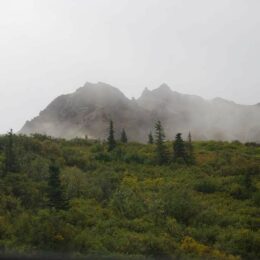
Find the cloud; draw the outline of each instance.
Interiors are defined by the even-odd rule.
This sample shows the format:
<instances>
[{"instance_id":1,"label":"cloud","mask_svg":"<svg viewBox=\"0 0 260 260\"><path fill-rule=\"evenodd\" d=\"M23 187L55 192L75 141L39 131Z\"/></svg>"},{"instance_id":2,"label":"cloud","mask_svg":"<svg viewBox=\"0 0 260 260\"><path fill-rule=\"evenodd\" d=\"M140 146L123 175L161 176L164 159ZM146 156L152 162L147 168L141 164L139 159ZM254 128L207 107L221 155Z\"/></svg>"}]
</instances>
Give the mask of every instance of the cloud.
<instances>
[{"instance_id":1,"label":"cloud","mask_svg":"<svg viewBox=\"0 0 260 260\"><path fill-rule=\"evenodd\" d=\"M0 132L5 132L11 127L19 129L25 121L37 115L52 99L61 94L71 92L88 81L96 82L101 81L110 83L118 87L128 95L138 97L145 86L155 88L163 82L167 82L180 92L200 95L207 98L218 96L233 100L239 103L251 104L260 102L260 76L257 70L260 66L260 37L258 30L260 23L259 11L260 1L230 0L211 1L201 0L196 1L190 0L152 0L136 1L117 0L41 1L24 1L14 0L0 2L0 29L1 34L0 49L0 111L1 123Z\"/></svg>"}]
</instances>

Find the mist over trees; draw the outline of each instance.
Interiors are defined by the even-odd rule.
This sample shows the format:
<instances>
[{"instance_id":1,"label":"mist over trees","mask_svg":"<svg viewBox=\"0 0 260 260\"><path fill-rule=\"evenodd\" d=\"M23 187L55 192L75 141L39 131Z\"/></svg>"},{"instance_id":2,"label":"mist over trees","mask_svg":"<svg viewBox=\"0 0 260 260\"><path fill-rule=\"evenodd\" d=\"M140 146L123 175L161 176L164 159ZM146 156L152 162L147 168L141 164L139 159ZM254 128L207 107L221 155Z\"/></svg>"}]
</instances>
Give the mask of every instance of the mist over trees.
<instances>
[{"instance_id":1,"label":"mist over trees","mask_svg":"<svg viewBox=\"0 0 260 260\"><path fill-rule=\"evenodd\" d=\"M164 129L160 120L158 120L154 125L155 141L151 131L148 135L148 144L155 144L155 154L156 162L160 165L169 164L167 163L175 162L189 164L194 164L196 160L194 156L193 149L192 141L190 131L189 133L187 143L182 138L182 134L177 132L175 139L173 143L173 147L172 156L166 145L166 137L164 133ZM108 151L112 151L116 146L116 141L114 135L114 125L113 121L110 121L108 135L107 139ZM120 142L126 144L128 141L124 127L121 132L120 138Z\"/></svg>"},{"instance_id":2,"label":"mist over trees","mask_svg":"<svg viewBox=\"0 0 260 260\"><path fill-rule=\"evenodd\" d=\"M153 144L154 142L154 140L151 130L148 136L148 144Z\"/></svg>"},{"instance_id":3,"label":"mist over trees","mask_svg":"<svg viewBox=\"0 0 260 260\"><path fill-rule=\"evenodd\" d=\"M191 0L109 0L56 0L19 0L5 1L0 2L0 116L0 150L0 259L121 260L260 260L260 8L260 0L197 1ZM87 75L90 80L107 80L118 87L102 82L82 82ZM173 87L168 86L163 80L167 80ZM9 130L11 124L17 131Z\"/></svg>"},{"instance_id":4,"label":"mist over trees","mask_svg":"<svg viewBox=\"0 0 260 260\"><path fill-rule=\"evenodd\" d=\"M260 105L247 106L236 104L234 102L218 98L211 100L206 100L198 96L182 94L172 90L165 83L153 90L146 89L138 99L134 100L129 99L118 89L110 85L101 82L94 84L89 82L73 93L66 95L59 96L52 102L34 119L26 123L20 132L26 134L37 133L46 134L55 137L70 139L77 137L83 138L86 134L91 139L102 139L107 138L107 134L106 129L108 120L112 117L116 124L115 132L120 133L124 127L127 131L127 137L129 141L147 142L147 135L151 129L151 123L160 119L164 124L165 133L169 139L174 139L177 133L181 133L186 137L191 130L193 140L211 140L232 141L237 140L243 142L260 142Z\"/></svg>"},{"instance_id":5,"label":"mist over trees","mask_svg":"<svg viewBox=\"0 0 260 260\"><path fill-rule=\"evenodd\" d=\"M125 130L126 129L122 129L121 135L121 139L120 139L122 143L127 143L128 141L128 140Z\"/></svg>"}]
</instances>

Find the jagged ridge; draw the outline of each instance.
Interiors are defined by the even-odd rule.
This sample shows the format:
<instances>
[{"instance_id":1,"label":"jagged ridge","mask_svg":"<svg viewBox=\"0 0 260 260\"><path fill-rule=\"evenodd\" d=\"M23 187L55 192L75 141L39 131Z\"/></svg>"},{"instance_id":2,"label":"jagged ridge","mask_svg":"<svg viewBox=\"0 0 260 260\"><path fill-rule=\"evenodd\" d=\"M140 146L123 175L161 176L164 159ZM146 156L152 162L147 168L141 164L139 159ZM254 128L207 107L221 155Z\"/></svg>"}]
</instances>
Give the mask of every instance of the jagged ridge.
<instances>
[{"instance_id":1,"label":"jagged ridge","mask_svg":"<svg viewBox=\"0 0 260 260\"><path fill-rule=\"evenodd\" d=\"M147 138L147 133L152 129L155 120L161 120L164 126L167 138L172 139L177 132L181 132L185 135L190 131L192 132L194 139L207 140L211 139L218 140L230 140L251 141L260 142L260 109L259 105L250 106L240 105L233 102L218 98L208 101L198 96L183 94L171 90L169 86L165 83L155 90L149 90L146 88L139 99L130 100L118 89L105 83L99 82L96 84L88 83L71 94L60 96L50 103L45 110L40 113L39 116L26 123L20 132L25 134L36 133L41 133L64 138L83 137L87 135L91 138L99 138L104 139L106 136L108 123L111 118L115 123L117 135L125 127L129 140L145 142Z\"/></svg>"}]
</instances>

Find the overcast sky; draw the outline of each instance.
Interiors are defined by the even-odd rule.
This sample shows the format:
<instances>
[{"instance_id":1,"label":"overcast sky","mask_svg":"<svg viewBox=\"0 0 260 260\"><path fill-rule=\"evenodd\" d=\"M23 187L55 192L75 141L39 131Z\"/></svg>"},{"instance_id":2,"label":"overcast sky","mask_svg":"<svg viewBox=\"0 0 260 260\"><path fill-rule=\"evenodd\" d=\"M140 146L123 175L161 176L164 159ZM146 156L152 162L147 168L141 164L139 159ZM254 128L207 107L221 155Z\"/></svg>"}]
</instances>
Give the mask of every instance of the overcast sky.
<instances>
[{"instance_id":1,"label":"overcast sky","mask_svg":"<svg viewBox=\"0 0 260 260\"><path fill-rule=\"evenodd\" d=\"M254 0L59 0L0 0L0 133L4 133L11 127L16 131L20 129L25 121L34 117L56 96L74 91L88 81L93 82L102 81L118 87L129 97L138 97L144 88L154 89L165 81L172 89L180 92L199 95L205 98L213 98L218 96L244 104L254 104L260 102L260 0Z\"/></svg>"}]
</instances>

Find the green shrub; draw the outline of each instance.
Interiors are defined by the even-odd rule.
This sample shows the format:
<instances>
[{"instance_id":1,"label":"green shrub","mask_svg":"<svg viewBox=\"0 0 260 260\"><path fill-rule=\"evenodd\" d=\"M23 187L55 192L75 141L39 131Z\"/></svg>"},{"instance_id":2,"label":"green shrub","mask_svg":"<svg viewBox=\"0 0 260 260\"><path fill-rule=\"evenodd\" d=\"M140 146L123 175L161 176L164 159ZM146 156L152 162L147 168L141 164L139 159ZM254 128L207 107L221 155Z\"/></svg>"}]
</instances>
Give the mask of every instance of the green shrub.
<instances>
[{"instance_id":1,"label":"green shrub","mask_svg":"<svg viewBox=\"0 0 260 260\"><path fill-rule=\"evenodd\" d=\"M259 190L255 192L253 196L253 200L256 206L260 207L260 190Z\"/></svg>"},{"instance_id":2,"label":"green shrub","mask_svg":"<svg viewBox=\"0 0 260 260\"><path fill-rule=\"evenodd\" d=\"M188 192L184 191L168 191L164 196L164 208L166 215L174 217L177 221L183 223L187 225L193 222L194 219L198 213L200 209L200 207L198 203L193 200L191 195Z\"/></svg>"},{"instance_id":3,"label":"green shrub","mask_svg":"<svg viewBox=\"0 0 260 260\"><path fill-rule=\"evenodd\" d=\"M233 183L233 185L232 183L229 189L229 192L232 197L236 199L244 199L245 197L245 190L241 185L237 183Z\"/></svg>"},{"instance_id":4,"label":"green shrub","mask_svg":"<svg viewBox=\"0 0 260 260\"><path fill-rule=\"evenodd\" d=\"M203 179L199 181L195 184L195 190L199 192L206 193L213 193L217 191L217 187L215 183L214 184L213 180L207 179Z\"/></svg>"}]
</instances>

